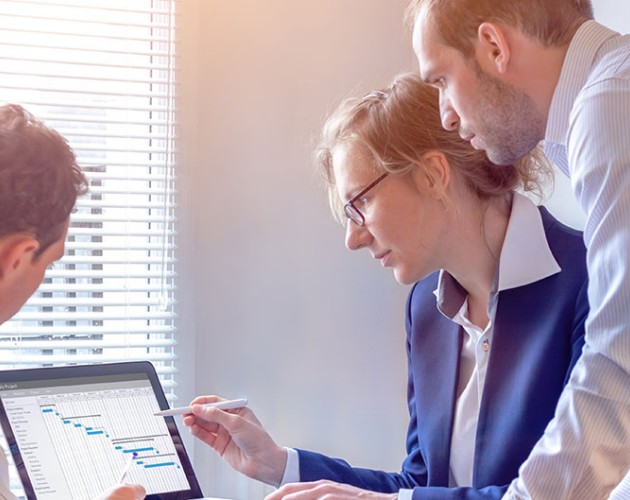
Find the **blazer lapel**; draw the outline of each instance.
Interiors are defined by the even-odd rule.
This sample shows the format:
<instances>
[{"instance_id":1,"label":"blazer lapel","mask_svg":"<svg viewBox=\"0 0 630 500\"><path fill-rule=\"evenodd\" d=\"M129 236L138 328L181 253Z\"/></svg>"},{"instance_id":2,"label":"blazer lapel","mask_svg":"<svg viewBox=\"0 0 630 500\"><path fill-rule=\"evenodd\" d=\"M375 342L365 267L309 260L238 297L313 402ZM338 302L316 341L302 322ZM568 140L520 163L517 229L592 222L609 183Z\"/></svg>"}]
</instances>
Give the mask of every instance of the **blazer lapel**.
<instances>
[{"instance_id":1,"label":"blazer lapel","mask_svg":"<svg viewBox=\"0 0 630 500\"><path fill-rule=\"evenodd\" d=\"M429 318L423 318L421 327L417 328L412 347L414 387L418 426L418 434L421 448L426 461L429 484L448 486L449 477L450 447L456 397L462 336L461 327L447 319L437 312Z\"/></svg>"}]
</instances>

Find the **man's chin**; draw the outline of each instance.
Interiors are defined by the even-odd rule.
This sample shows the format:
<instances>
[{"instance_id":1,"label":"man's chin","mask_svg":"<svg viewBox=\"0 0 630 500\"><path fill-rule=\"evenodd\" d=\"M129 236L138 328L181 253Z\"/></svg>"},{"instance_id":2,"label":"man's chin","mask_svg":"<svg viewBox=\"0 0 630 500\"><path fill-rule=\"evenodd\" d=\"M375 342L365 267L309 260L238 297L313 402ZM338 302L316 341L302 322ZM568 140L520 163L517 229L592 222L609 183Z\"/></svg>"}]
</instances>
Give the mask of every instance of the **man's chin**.
<instances>
[{"instance_id":1,"label":"man's chin","mask_svg":"<svg viewBox=\"0 0 630 500\"><path fill-rule=\"evenodd\" d=\"M514 155L509 153L505 151L498 151L491 149L485 149L486 154L492 163L502 166L507 166L512 165L520 158L515 158Z\"/></svg>"}]
</instances>

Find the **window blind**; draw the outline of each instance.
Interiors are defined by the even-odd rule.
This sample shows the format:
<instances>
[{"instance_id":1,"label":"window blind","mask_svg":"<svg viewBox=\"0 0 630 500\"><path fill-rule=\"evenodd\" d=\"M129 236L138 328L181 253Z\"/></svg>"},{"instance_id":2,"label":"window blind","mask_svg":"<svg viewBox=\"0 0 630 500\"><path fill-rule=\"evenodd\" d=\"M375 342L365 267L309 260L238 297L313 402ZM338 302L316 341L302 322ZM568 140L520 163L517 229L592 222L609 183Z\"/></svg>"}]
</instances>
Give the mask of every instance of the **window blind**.
<instances>
[{"instance_id":1,"label":"window blind","mask_svg":"<svg viewBox=\"0 0 630 500\"><path fill-rule=\"evenodd\" d=\"M174 201L174 40L175 0L0 0L0 99L5 103L19 103L67 138L90 182L89 193L79 199L71 220L64 258L47 271L45 281L17 316L0 327L0 369L68 364L112 362L122 360L150 360L155 364L169 398L173 403L175 374L174 293L173 255L175 230Z\"/></svg>"}]
</instances>

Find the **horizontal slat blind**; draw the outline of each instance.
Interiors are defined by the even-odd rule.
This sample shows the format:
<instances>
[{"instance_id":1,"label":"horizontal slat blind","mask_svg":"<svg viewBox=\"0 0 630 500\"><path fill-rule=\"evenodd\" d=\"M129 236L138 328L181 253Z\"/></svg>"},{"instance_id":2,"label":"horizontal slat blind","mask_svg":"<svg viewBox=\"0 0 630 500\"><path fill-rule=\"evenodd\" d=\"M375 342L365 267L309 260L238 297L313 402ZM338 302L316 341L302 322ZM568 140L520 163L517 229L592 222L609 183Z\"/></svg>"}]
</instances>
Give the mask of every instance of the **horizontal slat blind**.
<instances>
[{"instance_id":1,"label":"horizontal slat blind","mask_svg":"<svg viewBox=\"0 0 630 500\"><path fill-rule=\"evenodd\" d=\"M171 402L175 397L175 359L173 257L175 231L173 166L174 12L175 0L0 0L0 98L3 103L19 103L67 138L90 181L90 192L80 199L72 216L65 257L47 272L44 283L16 317L0 327L0 369L23 367L145 359L155 363Z\"/></svg>"},{"instance_id":2,"label":"horizontal slat blind","mask_svg":"<svg viewBox=\"0 0 630 500\"><path fill-rule=\"evenodd\" d=\"M174 0L0 0L0 100L20 104L66 137L90 180L90 192L79 201L71 222L65 257L48 270L44 283L16 317L0 327L0 369L68 364L95 363L142 359L154 362L171 405L175 398L175 362L173 240L175 235L173 98L174 78ZM12 489L19 495L22 490L12 468Z\"/></svg>"}]
</instances>

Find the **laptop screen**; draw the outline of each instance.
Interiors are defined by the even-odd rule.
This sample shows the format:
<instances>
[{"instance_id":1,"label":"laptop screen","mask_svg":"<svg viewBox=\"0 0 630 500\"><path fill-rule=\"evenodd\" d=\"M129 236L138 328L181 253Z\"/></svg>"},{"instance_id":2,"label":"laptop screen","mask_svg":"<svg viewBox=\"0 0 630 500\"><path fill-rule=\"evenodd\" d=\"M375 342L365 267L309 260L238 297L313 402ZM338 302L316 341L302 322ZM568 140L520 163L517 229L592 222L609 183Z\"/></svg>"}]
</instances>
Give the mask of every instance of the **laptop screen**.
<instances>
[{"instance_id":1,"label":"laptop screen","mask_svg":"<svg viewBox=\"0 0 630 500\"><path fill-rule=\"evenodd\" d=\"M144 485L149 498L178 499L198 498L202 495L176 426L171 417L156 417L153 413L169 407L153 365L147 361L110 364L0 371L0 419L28 499L92 499L120 481Z\"/></svg>"}]
</instances>

